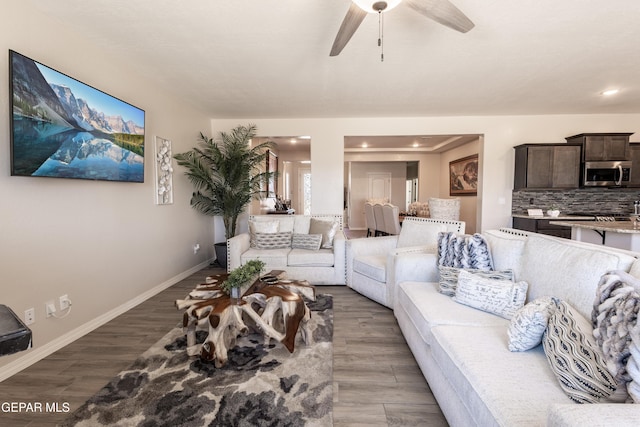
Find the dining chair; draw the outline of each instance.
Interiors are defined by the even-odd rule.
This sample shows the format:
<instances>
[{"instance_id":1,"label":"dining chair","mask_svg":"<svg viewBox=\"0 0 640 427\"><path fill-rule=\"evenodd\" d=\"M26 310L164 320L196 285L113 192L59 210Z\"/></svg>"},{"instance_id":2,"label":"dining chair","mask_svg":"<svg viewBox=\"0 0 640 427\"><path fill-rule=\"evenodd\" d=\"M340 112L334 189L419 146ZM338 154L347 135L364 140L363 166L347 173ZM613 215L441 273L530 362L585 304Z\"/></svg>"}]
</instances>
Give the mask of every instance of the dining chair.
<instances>
[{"instance_id":1,"label":"dining chair","mask_svg":"<svg viewBox=\"0 0 640 427\"><path fill-rule=\"evenodd\" d=\"M364 206L365 210L365 219L367 230L367 237L371 236L375 236L376 229L376 223L373 208L373 204L366 202Z\"/></svg>"},{"instance_id":2,"label":"dining chair","mask_svg":"<svg viewBox=\"0 0 640 427\"><path fill-rule=\"evenodd\" d=\"M376 227L374 234L374 236L385 235L386 232L385 229L383 211L382 209L383 205L375 203L373 207L374 216Z\"/></svg>"},{"instance_id":3,"label":"dining chair","mask_svg":"<svg viewBox=\"0 0 640 427\"><path fill-rule=\"evenodd\" d=\"M383 207L383 215L385 227L385 232L389 235L397 235L400 233L399 212L399 207L389 204L385 204Z\"/></svg>"},{"instance_id":4,"label":"dining chair","mask_svg":"<svg viewBox=\"0 0 640 427\"><path fill-rule=\"evenodd\" d=\"M429 198L429 205L430 217L434 219L442 219L458 221L460 214L460 198Z\"/></svg>"}]
</instances>

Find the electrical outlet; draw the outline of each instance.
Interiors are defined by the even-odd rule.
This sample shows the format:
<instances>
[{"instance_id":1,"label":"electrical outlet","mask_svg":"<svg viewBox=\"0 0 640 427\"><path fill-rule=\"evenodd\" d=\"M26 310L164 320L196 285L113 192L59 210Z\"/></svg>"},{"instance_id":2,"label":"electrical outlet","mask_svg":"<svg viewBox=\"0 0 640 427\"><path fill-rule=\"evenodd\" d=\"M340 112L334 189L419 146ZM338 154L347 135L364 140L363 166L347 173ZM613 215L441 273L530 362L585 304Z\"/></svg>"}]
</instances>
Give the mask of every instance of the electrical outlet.
<instances>
[{"instance_id":1,"label":"electrical outlet","mask_svg":"<svg viewBox=\"0 0 640 427\"><path fill-rule=\"evenodd\" d=\"M55 303L52 301L50 301L46 303L45 304L46 317L48 318L52 316L54 316L54 314L56 311Z\"/></svg>"},{"instance_id":2,"label":"electrical outlet","mask_svg":"<svg viewBox=\"0 0 640 427\"><path fill-rule=\"evenodd\" d=\"M35 310L34 308L30 308L24 311L25 318L25 324L28 325L35 323Z\"/></svg>"},{"instance_id":3,"label":"electrical outlet","mask_svg":"<svg viewBox=\"0 0 640 427\"><path fill-rule=\"evenodd\" d=\"M59 303L60 309L61 311L65 310L69 308L71 304L71 302L69 299L67 294L66 294L59 297Z\"/></svg>"}]
</instances>

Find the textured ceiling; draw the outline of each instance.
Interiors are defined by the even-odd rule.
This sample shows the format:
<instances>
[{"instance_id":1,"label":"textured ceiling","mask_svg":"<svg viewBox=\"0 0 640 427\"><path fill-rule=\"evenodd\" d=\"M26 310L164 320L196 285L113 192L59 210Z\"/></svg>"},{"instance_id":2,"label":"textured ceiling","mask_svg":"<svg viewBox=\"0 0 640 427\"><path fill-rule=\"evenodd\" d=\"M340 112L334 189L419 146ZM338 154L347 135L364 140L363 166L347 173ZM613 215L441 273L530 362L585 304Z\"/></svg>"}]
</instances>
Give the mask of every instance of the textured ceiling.
<instances>
[{"instance_id":1,"label":"textured ceiling","mask_svg":"<svg viewBox=\"0 0 640 427\"><path fill-rule=\"evenodd\" d=\"M82 37L160 85L168 88L216 118L345 117L443 116L484 115L597 113L640 113L640 0L452 0L476 25L469 33L461 34L425 18L402 4L385 15L384 32L385 61L379 59L377 16L369 14L340 56L328 57L334 37L349 6L349 0L95 0L26 0ZM611 87L621 88L617 97L603 98L599 92Z\"/></svg>"}]
</instances>

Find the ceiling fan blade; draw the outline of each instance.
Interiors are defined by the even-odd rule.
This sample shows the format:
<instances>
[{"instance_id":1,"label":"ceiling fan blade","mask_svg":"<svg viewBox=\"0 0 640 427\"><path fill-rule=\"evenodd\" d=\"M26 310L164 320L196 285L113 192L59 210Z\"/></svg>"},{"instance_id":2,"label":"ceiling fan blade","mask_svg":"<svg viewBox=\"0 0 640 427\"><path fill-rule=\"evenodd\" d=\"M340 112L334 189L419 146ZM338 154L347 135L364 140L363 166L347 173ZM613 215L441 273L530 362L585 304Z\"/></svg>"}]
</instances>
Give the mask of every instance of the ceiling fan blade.
<instances>
[{"instance_id":1,"label":"ceiling fan blade","mask_svg":"<svg viewBox=\"0 0 640 427\"><path fill-rule=\"evenodd\" d=\"M344 48L360 25L368 13L353 3L351 3L350 7L339 29L330 52L330 56L337 56Z\"/></svg>"},{"instance_id":2,"label":"ceiling fan blade","mask_svg":"<svg viewBox=\"0 0 640 427\"><path fill-rule=\"evenodd\" d=\"M449 0L406 0L407 5L419 13L443 25L463 33L466 33L474 27L474 23L455 6Z\"/></svg>"}]
</instances>

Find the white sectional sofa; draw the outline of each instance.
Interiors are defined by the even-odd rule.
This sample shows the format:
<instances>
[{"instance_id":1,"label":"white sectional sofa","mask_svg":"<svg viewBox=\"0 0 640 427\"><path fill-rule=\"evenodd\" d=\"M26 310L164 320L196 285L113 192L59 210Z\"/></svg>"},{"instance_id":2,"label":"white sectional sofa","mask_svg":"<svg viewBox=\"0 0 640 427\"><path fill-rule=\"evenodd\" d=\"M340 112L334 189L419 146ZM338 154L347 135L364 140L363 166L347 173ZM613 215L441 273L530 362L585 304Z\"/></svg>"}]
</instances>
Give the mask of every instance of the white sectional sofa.
<instances>
[{"instance_id":1,"label":"white sectional sofa","mask_svg":"<svg viewBox=\"0 0 640 427\"><path fill-rule=\"evenodd\" d=\"M600 403L596 404L578 404L571 401L560 386L541 345L524 352L509 352L507 332L510 320L459 303L438 291L437 254L413 254L412 260L405 263L403 268L419 267L424 275L420 281L403 281L395 287L394 313L404 336L450 425L467 427L472 426L640 426L640 405ZM546 295L551 295L566 301L589 321L600 276L611 270L624 270L639 278L640 264L633 253L536 234L520 233L514 230L502 229L482 233L488 243L496 270L513 269L516 281L524 280L529 284L527 301Z\"/></svg>"},{"instance_id":2,"label":"white sectional sofa","mask_svg":"<svg viewBox=\"0 0 640 427\"><path fill-rule=\"evenodd\" d=\"M260 259L266 263L265 270L285 270L288 279L306 280L315 285L345 285L345 236L342 230L342 215L254 215L249 217L250 232L237 235L227 240L227 250L228 256L227 269L230 271L253 259ZM287 233L298 237L309 234L312 228L327 230L327 224L334 224L333 235L329 244L325 244L327 235L323 239L322 246L318 249L306 249L292 246L291 244L286 247L282 246L274 249L268 248L252 247L251 240L251 230L256 229L258 234L267 235L274 233ZM265 230L264 234L259 232Z\"/></svg>"}]
</instances>

